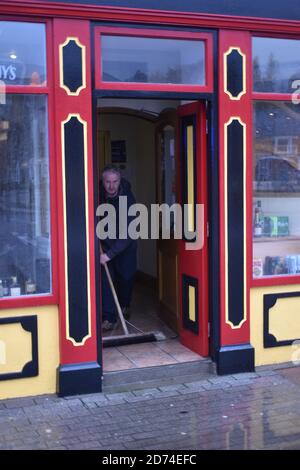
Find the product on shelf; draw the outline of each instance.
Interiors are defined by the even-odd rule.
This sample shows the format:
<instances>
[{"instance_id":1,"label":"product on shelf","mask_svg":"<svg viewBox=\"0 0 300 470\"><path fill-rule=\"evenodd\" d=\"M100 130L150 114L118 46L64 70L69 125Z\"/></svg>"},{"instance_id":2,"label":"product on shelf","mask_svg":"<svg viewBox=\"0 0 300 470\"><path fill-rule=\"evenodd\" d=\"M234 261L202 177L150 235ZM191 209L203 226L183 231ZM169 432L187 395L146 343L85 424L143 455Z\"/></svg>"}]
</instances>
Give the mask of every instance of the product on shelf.
<instances>
[{"instance_id":1,"label":"product on shelf","mask_svg":"<svg viewBox=\"0 0 300 470\"><path fill-rule=\"evenodd\" d=\"M266 236L273 237L288 236L289 234L289 220L288 216L265 216L264 219L264 223L263 228L264 226L263 234Z\"/></svg>"},{"instance_id":2,"label":"product on shelf","mask_svg":"<svg viewBox=\"0 0 300 470\"><path fill-rule=\"evenodd\" d=\"M16 275L11 277L10 294L13 297L22 295L21 294L21 288L19 284L18 283Z\"/></svg>"},{"instance_id":3,"label":"product on shelf","mask_svg":"<svg viewBox=\"0 0 300 470\"><path fill-rule=\"evenodd\" d=\"M263 275L271 275L292 274L296 274L300 273L300 255L294 254L296 255L288 255L284 257L280 256L266 256L263 268ZM254 265L254 259L253 262ZM254 276L257 277L259 276Z\"/></svg>"},{"instance_id":4,"label":"product on shelf","mask_svg":"<svg viewBox=\"0 0 300 470\"><path fill-rule=\"evenodd\" d=\"M258 278L256 277L261 277L263 274L263 262L262 258L254 258L253 261L253 277Z\"/></svg>"},{"instance_id":5,"label":"product on shelf","mask_svg":"<svg viewBox=\"0 0 300 470\"><path fill-rule=\"evenodd\" d=\"M255 209L254 212L254 216L253 233L255 237L259 237L263 235L264 218L261 206L261 202L259 199L256 203Z\"/></svg>"}]
</instances>

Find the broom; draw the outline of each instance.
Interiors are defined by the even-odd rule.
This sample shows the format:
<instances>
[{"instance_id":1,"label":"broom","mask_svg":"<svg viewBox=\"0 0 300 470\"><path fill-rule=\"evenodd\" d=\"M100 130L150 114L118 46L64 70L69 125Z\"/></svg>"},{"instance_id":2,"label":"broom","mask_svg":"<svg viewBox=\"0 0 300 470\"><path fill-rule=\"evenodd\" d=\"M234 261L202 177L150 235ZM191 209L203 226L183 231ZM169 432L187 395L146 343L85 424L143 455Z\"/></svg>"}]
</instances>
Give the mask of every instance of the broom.
<instances>
[{"instance_id":1,"label":"broom","mask_svg":"<svg viewBox=\"0 0 300 470\"><path fill-rule=\"evenodd\" d=\"M154 333L146 333L140 330L125 319L119 302L113 282L107 264L105 262L104 267L108 280L118 314L124 333L124 335L117 335L103 338L103 347L115 346L120 345L141 343L145 342L156 341L156 337ZM138 333L129 333L126 323L130 325L138 331ZM102 247L100 243L100 253L103 254Z\"/></svg>"}]
</instances>

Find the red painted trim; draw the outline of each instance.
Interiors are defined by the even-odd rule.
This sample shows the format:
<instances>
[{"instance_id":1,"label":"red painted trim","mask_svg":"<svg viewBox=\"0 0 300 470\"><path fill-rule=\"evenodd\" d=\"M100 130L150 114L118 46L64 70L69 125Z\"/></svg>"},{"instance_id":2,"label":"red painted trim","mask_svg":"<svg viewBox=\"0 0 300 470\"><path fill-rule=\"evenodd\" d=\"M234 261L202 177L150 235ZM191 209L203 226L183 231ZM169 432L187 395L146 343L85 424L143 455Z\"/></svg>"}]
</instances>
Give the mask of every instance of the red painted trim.
<instances>
[{"instance_id":1,"label":"red painted trim","mask_svg":"<svg viewBox=\"0 0 300 470\"><path fill-rule=\"evenodd\" d=\"M227 269L225 253L225 206L224 202L225 192L224 180L225 174L225 164L224 157L225 153L224 142L224 126L231 118L238 117L246 124L246 149L247 153L246 166L246 205L245 210L249 210L251 198L251 192L252 180L249 174L251 164L252 140L252 117L250 93L251 89L251 37L249 32L231 31L220 31L219 36L219 113L220 157L219 169L220 179L220 286L220 341L222 346L236 344L246 343L250 341L250 334L249 307L250 303L249 290L249 273L246 265L245 285L246 295L246 310L247 320L238 328L232 328L230 324L226 323L226 280L225 273ZM246 56L246 94L242 95L240 100L231 100L229 96L224 91L224 70L223 55L231 47L239 47ZM246 216L246 247L245 262L249 265L250 256L249 251L249 245L252 241L252 236L249 243L249 234L251 235L249 227L249 221Z\"/></svg>"},{"instance_id":2,"label":"red painted trim","mask_svg":"<svg viewBox=\"0 0 300 470\"><path fill-rule=\"evenodd\" d=\"M55 123L57 166L57 217L59 221L58 232L59 243L58 250L60 288L59 296L60 330L60 360L61 364L89 362L97 361L96 305L95 266L94 239L94 213L95 215L93 200L94 196L93 175L92 123L92 101L91 78L90 35L90 26L88 21L70 21L56 18L53 22L54 54L53 68L55 77ZM69 255L65 251L63 187L62 154L61 129L61 123L67 119L70 114L78 114L87 124L87 176L90 193L86 195L87 199L89 218L89 240L87 240L87 247L90 257L90 267L89 274L90 278L91 310L91 336L82 344L74 344L72 340L67 338L66 297L65 271L65 258ZM85 46L86 68L86 88L81 90L78 96L69 96L64 89L59 86L59 45L65 42L66 38L71 36L78 37L80 43Z\"/></svg>"},{"instance_id":3,"label":"red painted trim","mask_svg":"<svg viewBox=\"0 0 300 470\"><path fill-rule=\"evenodd\" d=\"M246 75L248 86L247 93L248 91L247 104L248 115L247 124L247 133L246 137L247 141L246 175L246 222L247 226L246 231L246 248L247 252L246 256L247 264L246 268L247 284L247 303L248 335L248 341L250 344L250 319L251 312L250 305L250 288L253 274L252 271L253 248L252 244L253 228L253 181L253 103L251 99L251 93L253 89L253 69L252 65L253 61L252 52L252 38L248 37L248 43L247 60Z\"/></svg>"},{"instance_id":4,"label":"red painted trim","mask_svg":"<svg viewBox=\"0 0 300 470\"><path fill-rule=\"evenodd\" d=\"M37 295L29 296L23 295L19 297L10 298L8 297L2 298L0 301L0 310L6 309L19 308L32 307L36 307L50 305L58 305L58 300L57 295L45 295Z\"/></svg>"},{"instance_id":5,"label":"red painted trim","mask_svg":"<svg viewBox=\"0 0 300 470\"><path fill-rule=\"evenodd\" d=\"M224 29L247 30L263 32L279 32L295 34L299 34L299 21L279 19L252 17L232 16L213 14L208 14L159 10L113 7L108 7L92 5L82 5L66 3L48 3L32 0L2 0L1 5L2 13L8 15L20 15L39 16L63 18L83 19L95 21L115 21L137 23L175 25L182 26L220 28Z\"/></svg>"},{"instance_id":6,"label":"red painted trim","mask_svg":"<svg viewBox=\"0 0 300 470\"><path fill-rule=\"evenodd\" d=\"M8 94L48 94L50 89L49 87L41 87L33 86L27 85L29 86L25 86L19 85L21 86L15 85L16 86L7 85L9 86L5 86L5 92Z\"/></svg>"},{"instance_id":7,"label":"red painted trim","mask_svg":"<svg viewBox=\"0 0 300 470\"><path fill-rule=\"evenodd\" d=\"M296 40L300 38L299 31L298 29L298 34L296 33L292 34L288 34L285 32L274 32L274 33L270 35L270 32L267 32L253 33L252 37L254 38L258 38L263 37L261 38L266 38L273 39L271 38L278 39L296 39Z\"/></svg>"},{"instance_id":8,"label":"red painted trim","mask_svg":"<svg viewBox=\"0 0 300 470\"><path fill-rule=\"evenodd\" d=\"M95 53L95 86L97 89L124 90L162 91L191 92L213 92L213 51L212 34L206 33L200 33L177 31L172 31L149 29L115 28L113 27L95 27L94 41ZM127 36L139 38L159 38L182 39L194 41L199 40L204 41L205 59L205 85L166 84L125 82L112 82L102 81L101 40L101 35L120 36Z\"/></svg>"},{"instance_id":9,"label":"red painted trim","mask_svg":"<svg viewBox=\"0 0 300 470\"><path fill-rule=\"evenodd\" d=\"M257 287L276 286L285 285L300 284L300 276L288 275L286 276L274 276L270 277L266 276L261 278L256 278L251 280L251 287Z\"/></svg>"},{"instance_id":10,"label":"red painted trim","mask_svg":"<svg viewBox=\"0 0 300 470\"><path fill-rule=\"evenodd\" d=\"M280 93L252 92L252 99L255 100L274 101L286 101L291 102L292 100L293 93ZM295 91L296 93L296 88Z\"/></svg>"},{"instance_id":11,"label":"red painted trim","mask_svg":"<svg viewBox=\"0 0 300 470\"><path fill-rule=\"evenodd\" d=\"M48 103L48 130L49 153L50 199L50 215L51 237L51 253L52 257L51 261L52 271L52 289L58 303L59 292L58 291L59 285L58 262L58 231L57 208L57 183L56 178L57 170L56 166L55 141L55 128L54 124L55 120L54 85L53 49L52 36L53 38L53 26L51 21L47 21L46 34L46 48L47 60L46 65L47 75L47 80L49 88Z\"/></svg>"}]
</instances>

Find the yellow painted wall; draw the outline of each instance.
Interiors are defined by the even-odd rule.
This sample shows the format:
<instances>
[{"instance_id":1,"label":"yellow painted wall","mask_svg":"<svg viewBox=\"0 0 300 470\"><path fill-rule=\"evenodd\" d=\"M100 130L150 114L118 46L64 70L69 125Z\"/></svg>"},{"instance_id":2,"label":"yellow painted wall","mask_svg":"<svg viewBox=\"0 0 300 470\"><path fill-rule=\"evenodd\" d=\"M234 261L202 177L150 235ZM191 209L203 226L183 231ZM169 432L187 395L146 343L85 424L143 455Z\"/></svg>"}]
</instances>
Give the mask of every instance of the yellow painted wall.
<instances>
[{"instance_id":1,"label":"yellow painted wall","mask_svg":"<svg viewBox=\"0 0 300 470\"><path fill-rule=\"evenodd\" d=\"M250 292L251 343L255 350L255 365L276 364L296 360L300 360L300 345L294 345L269 348L264 348L263 343L263 296L266 294L271 294L293 292L300 292L300 285L294 285L292 286L279 286L252 288ZM270 311L270 325L269 332L276 337L278 341L300 338L300 297L278 299Z\"/></svg>"},{"instance_id":2,"label":"yellow painted wall","mask_svg":"<svg viewBox=\"0 0 300 470\"><path fill-rule=\"evenodd\" d=\"M45 306L41 307L34 307L0 310L0 318L9 318L37 315L38 345L39 375L34 377L0 381L0 399L51 393L56 393L56 373L59 362L59 340L58 317L58 306ZM31 358L31 333L27 332L22 328L20 323L15 324L0 325L0 374L21 371L23 367Z\"/></svg>"}]
</instances>

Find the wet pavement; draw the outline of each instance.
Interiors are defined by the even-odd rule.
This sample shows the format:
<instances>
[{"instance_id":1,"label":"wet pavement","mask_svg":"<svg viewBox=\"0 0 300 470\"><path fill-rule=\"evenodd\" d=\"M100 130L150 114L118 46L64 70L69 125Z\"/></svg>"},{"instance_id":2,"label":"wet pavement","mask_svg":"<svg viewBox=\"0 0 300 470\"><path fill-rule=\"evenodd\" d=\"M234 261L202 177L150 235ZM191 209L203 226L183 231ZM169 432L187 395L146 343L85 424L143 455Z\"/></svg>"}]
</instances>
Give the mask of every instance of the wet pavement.
<instances>
[{"instance_id":1,"label":"wet pavement","mask_svg":"<svg viewBox=\"0 0 300 470\"><path fill-rule=\"evenodd\" d=\"M180 383L118 393L95 394L61 398L53 395L4 400L0 401L0 450L9 449L54 449L161 450L242 449L300 449L300 367L273 367L259 367L255 373L241 374L220 377L216 376L188 383Z\"/></svg>"}]
</instances>

